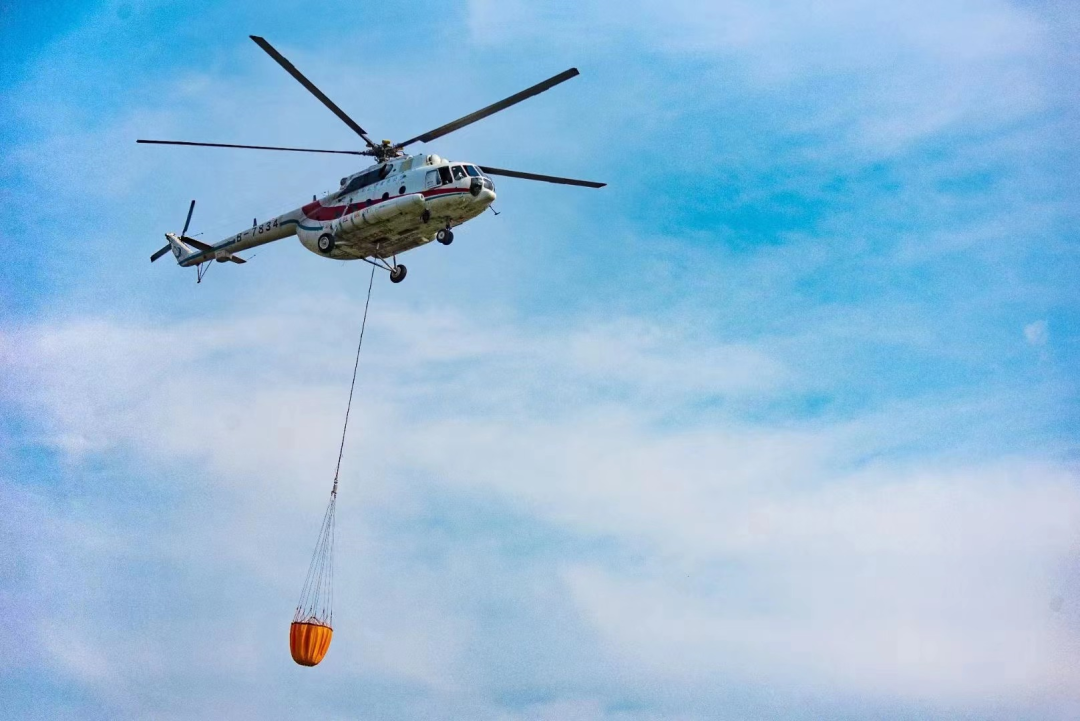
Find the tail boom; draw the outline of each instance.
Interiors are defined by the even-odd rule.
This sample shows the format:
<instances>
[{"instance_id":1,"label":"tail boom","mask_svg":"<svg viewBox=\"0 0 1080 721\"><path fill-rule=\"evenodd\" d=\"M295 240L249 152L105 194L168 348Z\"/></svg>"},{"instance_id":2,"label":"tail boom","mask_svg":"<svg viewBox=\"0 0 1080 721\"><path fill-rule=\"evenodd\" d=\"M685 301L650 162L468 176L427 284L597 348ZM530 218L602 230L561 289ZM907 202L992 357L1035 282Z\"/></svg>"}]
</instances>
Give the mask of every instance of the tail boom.
<instances>
[{"instance_id":1,"label":"tail boom","mask_svg":"<svg viewBox=\"0 0 1080 721\"><path fill-rule=\"evenodd\" d=\"M179 265L186 267L213 260L243 263L242 259L234 257L234 254L255 247L291 236L296 235L298 223L304 218L302 210L298 209L259 224L255 224L250 228L227 238L211 246L189 238L175 239L181 247L195 246L190 254L177 257Z\"/></svg>"}]
</instances>

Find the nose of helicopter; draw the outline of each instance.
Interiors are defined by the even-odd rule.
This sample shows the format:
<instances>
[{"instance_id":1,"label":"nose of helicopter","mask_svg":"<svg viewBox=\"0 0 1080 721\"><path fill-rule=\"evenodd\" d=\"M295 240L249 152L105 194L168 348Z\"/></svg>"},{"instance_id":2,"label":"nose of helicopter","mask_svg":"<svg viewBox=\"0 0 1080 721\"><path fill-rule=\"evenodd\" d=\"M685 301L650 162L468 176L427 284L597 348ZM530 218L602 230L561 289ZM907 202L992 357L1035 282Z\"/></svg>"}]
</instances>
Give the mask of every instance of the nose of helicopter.
<instances>
[{"instance_id":1,"label":"nose of helicopter","mask_svg":"<svg viewBox=\"0 0 1080 721\"><path fill-rule=\"evenodd\" d=\"M490 178L484 177L474 177L471 181L469 190L475 202L486 206L491 204L495 199L496 195L494 191L494 186Z\"/></svg>"}]
</instances>

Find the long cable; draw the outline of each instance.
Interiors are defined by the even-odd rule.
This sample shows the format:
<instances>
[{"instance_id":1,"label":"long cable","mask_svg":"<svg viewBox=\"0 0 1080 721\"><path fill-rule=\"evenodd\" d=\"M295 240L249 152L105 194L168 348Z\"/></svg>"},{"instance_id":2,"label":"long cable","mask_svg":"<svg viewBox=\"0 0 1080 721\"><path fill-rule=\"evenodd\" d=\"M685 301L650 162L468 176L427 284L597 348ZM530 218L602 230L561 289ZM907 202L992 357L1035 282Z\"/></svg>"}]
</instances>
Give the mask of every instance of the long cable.
<instances>
[{"instance_id":1,"label":"long cable","mask_svg":"<svg viewBox=\"0 0 1080 721\"><path fill-rule=\"evenodd\" d=\"M354 391L360 354L363 340L373 284L373 279L375 271L374 265L370 276L359 341L356 356L343 428L342 438L335 472L331 497L336 498L339 476L348 423Z\"/></svg>"},{"instance_id":2,"label":"long cable","mask_svg":"<svg viewBox=\"0 0 1080 721\"><path fill-rule=\"evenodd\" d=\"M316 548L311 560L294 617L294 622L309 622L313 620L332 626L333 568L333 549L335 537L336 493L345 440L358 369L358 365L371 297L375 267L373 266L369 284L354 367L341 442L330 500L325 513Z\"/></svg>"}]
</instances>

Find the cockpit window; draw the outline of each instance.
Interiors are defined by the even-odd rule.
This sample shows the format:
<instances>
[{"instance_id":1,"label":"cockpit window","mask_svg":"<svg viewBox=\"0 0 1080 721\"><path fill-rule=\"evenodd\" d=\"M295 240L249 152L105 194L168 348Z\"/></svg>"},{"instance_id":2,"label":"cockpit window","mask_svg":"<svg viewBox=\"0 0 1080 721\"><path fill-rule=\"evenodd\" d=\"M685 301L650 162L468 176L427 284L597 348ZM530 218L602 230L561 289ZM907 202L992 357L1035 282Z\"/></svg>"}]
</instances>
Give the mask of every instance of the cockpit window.
<instances>
[{"instance_id":1,"label":"cockpit window","mask_svg":"<svg viewBox=\"0 0 1080 721\"><path fill-rule=\"evenodd\" d=\"M466 177L465 171L463 169L461 165L452 166L452 171L454 180L460 180Z\"/></svg>"},{"instance_id":2,"label":"cockpit window","mask_svg":"<svg viewBox=\"0 0 1080 721\"><path fill-rule=\"evenodd\" d=\"M476 167L472 165L465 165L465 169L468 175L472 177L479 177L480 173Z\"/></svg>"},{"instance_id":3,"label":"cockpit window","mask_svg":"<svg viewBox=\"0 0 1080 721\"><path fill-rule=\"evenodd\" d=\"M453 180L450 170L447 166L440 166L438 169L441 180L443 184L448 184L454 181Z\"/></svg>"}]
</instances>

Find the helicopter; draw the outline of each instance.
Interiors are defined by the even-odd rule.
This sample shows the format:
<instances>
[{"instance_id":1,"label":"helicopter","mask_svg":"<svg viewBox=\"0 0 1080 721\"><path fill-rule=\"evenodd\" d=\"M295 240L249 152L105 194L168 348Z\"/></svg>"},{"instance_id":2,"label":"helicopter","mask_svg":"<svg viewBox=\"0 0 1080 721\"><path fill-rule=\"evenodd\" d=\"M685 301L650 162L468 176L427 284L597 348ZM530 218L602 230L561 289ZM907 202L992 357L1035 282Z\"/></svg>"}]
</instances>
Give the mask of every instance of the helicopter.
<instances>
[{"instance_id":1,"label":"helicopter","mask_svg":"<svg viewBox=\"0 0 1080 721\"><path fill-rule=\"evenodd\" d=\"M365 142L365 150L337 150L179 141L138 139L136 143L371 156L376 164L341 179L339 189L302 206L211 244L187 236L195 204L192 199L181 233L165 233L168 244L149 256L152 263L171 250L180 267L197 267L197 282L201 282L212 261L246 263L237 253L295 235L306 249L331 259L363 261L389 272L390 281L398 284L406 277L407 267L397 262L397 255L434 241L447 246L454 240L453 228L481 215L497 198L491 175L591 188L605 187L603 183L517 171L443 158L435 154L407 154L405 148L416 143L428 143L545 91L580 74L574 67L484 108L402 142L374 142L362 128L262 37L251 35L251 39Z\"/></svg>"}]
</instances>

